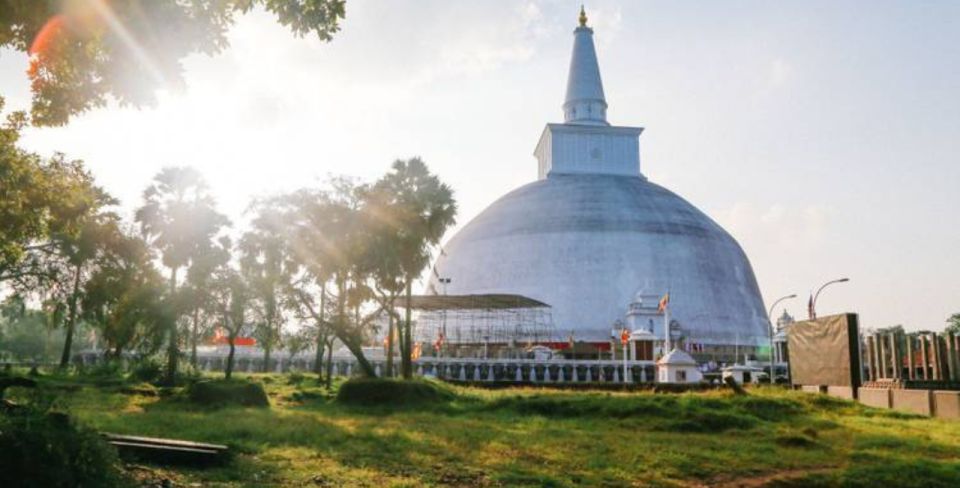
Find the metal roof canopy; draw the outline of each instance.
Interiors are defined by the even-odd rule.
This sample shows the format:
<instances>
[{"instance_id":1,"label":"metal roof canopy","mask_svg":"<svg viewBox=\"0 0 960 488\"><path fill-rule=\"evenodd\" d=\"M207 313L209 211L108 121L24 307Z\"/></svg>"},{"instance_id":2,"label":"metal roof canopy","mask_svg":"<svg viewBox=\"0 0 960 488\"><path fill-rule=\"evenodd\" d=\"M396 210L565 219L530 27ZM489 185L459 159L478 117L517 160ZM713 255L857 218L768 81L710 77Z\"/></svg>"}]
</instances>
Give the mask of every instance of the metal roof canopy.
<instances>
[{"instance_id":1,"label":"metal roof canopy","mask_svg":"<svg viewBox=\"0 0 960 488\"><path fill-rule=\"evenodd\" d=\"M505 294L471 294L469 295L415 295L411 297L411 308L417 310L431 311L440 310L471 310L496 309L551 308L548 304L521 295ZM403 305L402 299L399 304Z\"/></svg>"}]
</instances>

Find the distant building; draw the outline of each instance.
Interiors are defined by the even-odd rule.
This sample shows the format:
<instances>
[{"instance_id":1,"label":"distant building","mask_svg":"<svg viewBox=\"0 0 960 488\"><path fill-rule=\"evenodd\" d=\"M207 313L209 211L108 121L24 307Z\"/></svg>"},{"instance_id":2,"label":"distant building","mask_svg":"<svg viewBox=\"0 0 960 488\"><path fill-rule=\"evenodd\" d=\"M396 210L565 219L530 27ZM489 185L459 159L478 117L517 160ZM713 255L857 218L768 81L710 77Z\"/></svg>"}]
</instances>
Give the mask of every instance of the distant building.
<instances>
[{"instance_id":1,"label":"distant building","mask_svg":"<svg viewBox=\"0 0 960 488\"><path fill-rule=\"evenodd\" d=\"M785 310L782 315L778 318L776 323L777 327L773 340L774 344L774 362L779 365L787 363L789 359L787 347L787 335L789 328L795 321L793 317Z\"/></svg>"}]
</instances>

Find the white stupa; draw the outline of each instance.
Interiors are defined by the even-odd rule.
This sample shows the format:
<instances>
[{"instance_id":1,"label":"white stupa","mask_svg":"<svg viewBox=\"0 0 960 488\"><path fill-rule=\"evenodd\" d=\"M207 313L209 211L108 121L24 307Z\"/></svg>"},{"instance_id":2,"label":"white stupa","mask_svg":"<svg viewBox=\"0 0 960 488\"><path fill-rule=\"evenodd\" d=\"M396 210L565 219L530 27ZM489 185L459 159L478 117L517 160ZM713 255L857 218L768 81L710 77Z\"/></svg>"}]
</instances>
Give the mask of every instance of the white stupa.
<instances>
[{"instance_id":1,"label":"white stupa","mask_svg":"<svg viewBox=\"0 0 960 488\"><path fill-rule=\"evenodd\" d=\"M767 318L750 263L737 242L714 221L678 195L649 181L641 171L639 143L641 127L611 126L591 29L584 14L574 32L574 44L563 109L564 123L547 123L534 153L538 163L538 180L516 189L491 204L444 245L444 253L436 260L434 277L450 278L445 287L448 294L506 293L524 295L549 304L557 331L573 331L575 341L609 343L611 324L624 318L630 304L641 299L649 302L669 291L671 317L679 322L688 342L703 345L708 353L712 347L754 347L767 343ZM647 305L641 304L635 322L663 338L663 321L642 315ZM434 281L434 290L445 288Z\"/></svg>"}]
</instances>

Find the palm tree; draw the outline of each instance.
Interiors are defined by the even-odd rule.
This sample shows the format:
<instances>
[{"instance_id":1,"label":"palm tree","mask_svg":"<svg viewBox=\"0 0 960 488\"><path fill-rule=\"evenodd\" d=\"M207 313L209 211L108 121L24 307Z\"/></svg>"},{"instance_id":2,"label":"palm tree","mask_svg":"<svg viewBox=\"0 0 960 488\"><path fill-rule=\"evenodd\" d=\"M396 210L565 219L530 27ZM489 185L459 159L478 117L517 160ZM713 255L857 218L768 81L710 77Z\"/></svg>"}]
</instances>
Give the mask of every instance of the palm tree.
<instances>
[{"instance_id":1,"label":"palm tree","mask_svg":"<svg viewBox=\"0 0 960 488\"><path fill-rule=\"evenodd\" d=\"M187 271L185 286L181 286L181 298L179 302L192 313L190 334L189 341L191 350L190 362L193 367L197 367L197 344L205 323L211 314L205 314L204 311L209 309L209 303L212 299L214 273L230 260L229 239L222 237L214 243L199 247Z\"/></svg>"},{"instance_id":2,"label":"palm tree","mask_svg":"<svg viewBox=\"0 0 960 488\"><path fill-rule=\"evenodd\" d=\"M270 200L254 203L257 214L251 222L251 229L242 236L239 246L241 271L249 282L255 301L255 308L258 314L257 335L264 352L263 369L268 371L272 349L281 342L284 319L282 303L283 292L289 287L293 263L290 256L286 239L281 235L281 210Z\"/></svg>"},{"instance_id":3,"label":"palm tree","mask_svg":"<svg viewBox=\"0 0 960 488\"><path fill-rule=\"evenodd\" d=\"M136 220L145 239L160 252L163 265L169 269L168 313L168 352L166 374L166 382L171 385L175 379L179 354L179 342L177 326L182 310L176 302L178 281L178 271L185 267L208 247L223 227L229 225L227 218L215 210L215 204L201 175L194 169L187 167L167 167L155 176L152 183L143 193L144 204L136 212Z\"/></svg>"},{"instance_id":4,"label":"palm tree","mask_svg":"<svg viewBox=\"0 0 960 488\"><path fill-rule=\"evenodd\" d=\"M420 158L398 160L393 163L391 171L374 184L370 194L375 203L371 208L372 217L394 231L390 240L397 253L398 267L403 284L405 312L400 331L401 369L403 377L409 380L412 376L412 284L423 272L429 264L431 249L438 244L448 228L455 223L457 208L451 188L434 175Z\"/></svg>"},{"instance_id":5,"label":"palm tree","mask_svg":"<svg viewBox=\"0 0 960 488\"><path fill-rule=\"evenodd\" d=\"M946 321L948 325L945 330L945 332L952 333L955 335L960 335L960 313L953 313Z\"/></svg>"}]
</instances>

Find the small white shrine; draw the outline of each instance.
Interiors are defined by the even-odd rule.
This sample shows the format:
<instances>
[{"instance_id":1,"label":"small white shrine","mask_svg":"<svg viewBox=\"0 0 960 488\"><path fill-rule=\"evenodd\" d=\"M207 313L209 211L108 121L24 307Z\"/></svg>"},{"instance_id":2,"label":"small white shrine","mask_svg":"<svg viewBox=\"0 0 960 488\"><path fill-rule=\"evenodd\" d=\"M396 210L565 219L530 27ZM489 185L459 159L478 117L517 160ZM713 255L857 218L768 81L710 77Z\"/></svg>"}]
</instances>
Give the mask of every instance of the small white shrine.
<instances>
[{"instance_id":1,"label":"small white shrine","mask_svg":"<svg viewBox=\"0 0 960 488\"><path fill-rule=\"evenodd\" d=\"M675 348L657 361L657 381L660 383L699 383L702 379L702 373L693 357L681 350Z\"/></svg>"}]
</instances>

